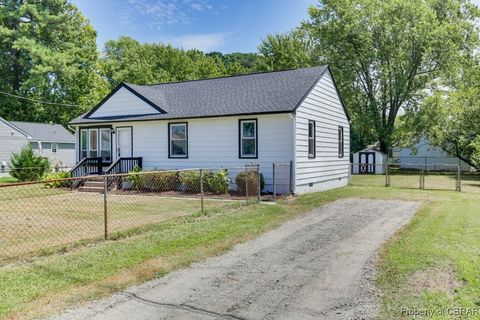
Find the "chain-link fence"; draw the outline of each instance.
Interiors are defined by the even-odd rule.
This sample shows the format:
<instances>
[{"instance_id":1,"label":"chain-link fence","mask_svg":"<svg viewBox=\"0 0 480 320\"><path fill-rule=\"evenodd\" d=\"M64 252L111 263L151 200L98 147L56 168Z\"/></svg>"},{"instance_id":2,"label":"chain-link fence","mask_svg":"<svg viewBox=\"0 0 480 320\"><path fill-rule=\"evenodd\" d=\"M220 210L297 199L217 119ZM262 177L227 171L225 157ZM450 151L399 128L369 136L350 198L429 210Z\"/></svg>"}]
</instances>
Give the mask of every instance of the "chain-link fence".
<instances>
[{"instance_id":1,"label":"chain-link fence","mask_svg":"<svg viewBox=\"0 0 480 320\"><path fill-rule=\"evenodd\" d=\"M272 199L274 202L277 201L277 197L280 195L287 195L293 193L293 167L291 162L285 163L272 163Z\"/></svg>"},{"instance_id":2,"label":"chain-link fence","mask_svg":"<svg viewBox=\"0 0 480 320\"><path fill-rule=\"evenodd\" d=\"M291 191L291 167L283 164L273 165L275 172L274 176L266 171L268 186L258 164L237 167L214 169L194 169L132 172L124 174L79 177L10 184L0 184L0 262L65 250L80 244L121 237L137 233L150 226L174 219L204 214L212 210L226 210L262 200L270 200L272 196L272 188L276 188L278 194Z\"/></svg>"},{"instance_id":3,"label":"chain-link fence","mask_svg":"<svg viewBox=\"0 0 480 320\"><path fill-rule=\"evenodd\" d=\"M416 163L410 165L404 164L401 166L394 164L375 164L355 163L351 165L351 173L350 184L358 186L388 186L402 188L428 190L449 190L473 192L480 192L480 174L477 172L465 172L461 166L452 164L439 164L439 163L424 165Z\"/></svg>"}]
</instances>

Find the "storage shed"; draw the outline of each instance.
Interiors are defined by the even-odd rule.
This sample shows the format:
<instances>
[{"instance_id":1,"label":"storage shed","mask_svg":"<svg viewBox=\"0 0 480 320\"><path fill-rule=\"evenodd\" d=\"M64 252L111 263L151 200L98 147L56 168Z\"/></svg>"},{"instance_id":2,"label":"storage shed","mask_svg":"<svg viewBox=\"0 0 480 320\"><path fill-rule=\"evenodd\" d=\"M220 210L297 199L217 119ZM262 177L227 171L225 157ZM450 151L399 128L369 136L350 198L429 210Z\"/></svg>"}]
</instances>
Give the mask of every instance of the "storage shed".
<instances>
[{"instance_id":1,"label":"storage shed","mask_svg":"<svg viewBox=\"0 0 480 320\"><path fill-rule=\"evenodd\" d=\"M384 174L385 170L384 164L387 163L387 154L383 153L377 149L371 148L367 148L357 152L353 154L353 174Z\"/></svg>"}]
</instances>

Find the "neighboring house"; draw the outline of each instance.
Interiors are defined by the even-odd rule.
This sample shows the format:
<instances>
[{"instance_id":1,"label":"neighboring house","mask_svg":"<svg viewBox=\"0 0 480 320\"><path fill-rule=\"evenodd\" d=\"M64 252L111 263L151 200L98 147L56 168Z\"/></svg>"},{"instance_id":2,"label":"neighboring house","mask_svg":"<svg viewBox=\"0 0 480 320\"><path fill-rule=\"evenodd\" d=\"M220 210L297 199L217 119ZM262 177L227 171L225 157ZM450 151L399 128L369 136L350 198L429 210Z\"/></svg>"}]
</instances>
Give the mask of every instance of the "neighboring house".
<instances>
[{"instance_id":1,"label":"neighboring house","mask_svg":"<svg viewBox=\"0 0 480 320\"><path fill-rule=\"evenodd\" d=\"M108 96L89 112L72 121L70 125L76 129L76 159L79 163L71 173L75 176L84 174L126 171L135 164L141 164L146 169L203 168L238 167L253 163L259 164L265 177L265 191L272 191L272 163L292 163L292 192L303 193L343 186L348 183L349 169L350 132L349 117L336 88L335 83L327 66L200 80L150 85L137 85L121 83ZM103 162L95 168L91 163ZM120 162L124 162L123 170L119 170Z\"/></svg>"},{"instance_id":2,"label":"neighboring house","mask_svg":"<svg viewBox=\"0 0 480 320\"><path fill-rule=\"evenodd\" d=\"M57 165L63 167L71 168L75 163L75 137L66 129L62 126L57 124L51 124L11 121L0 118L0 174L6 174L9 169L10 160L12 153L18 153L25 145L30 144L37 154L48 158L53 166Z\"/></svg>"},{"instance_id":3,"label":"neighboring house","mask_svg":"<svg viewBox=\"0 0 480 320\"><path fill-rule=\"evenodd\" d=\"M357 174L383 174L385 171L385 166L384 166L387 162L387 154L383 153L376 148L372 146L355 153L353 155L352 173Z\"/></svg>"},{"instance_id":4,"label":"neighboring house","mask_svg":"<svg viewBox=\"0 0 480 320\"><path fill-rule=\"evenodd\" d=\"M424 169L434 171L456 171L459 164L462 171L469 171L472 169L470 165L456 157L448 154L442 148L432 145L426 138L422 138L420 141L411 147L407 148L394 148L392 153L398 157L392 157L390 161L393 163L397 164L404 169Z\"/></svg>"}]
</instances>

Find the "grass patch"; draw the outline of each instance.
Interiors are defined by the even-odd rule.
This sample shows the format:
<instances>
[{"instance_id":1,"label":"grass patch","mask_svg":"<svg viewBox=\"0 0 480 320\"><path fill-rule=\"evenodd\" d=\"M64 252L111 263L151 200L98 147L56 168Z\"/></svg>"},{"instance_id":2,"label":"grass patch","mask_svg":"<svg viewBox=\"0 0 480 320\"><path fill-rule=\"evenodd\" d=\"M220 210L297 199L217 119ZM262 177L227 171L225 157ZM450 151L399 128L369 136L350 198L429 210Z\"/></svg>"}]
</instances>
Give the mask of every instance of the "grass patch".
<instances>
[{"instance_id":1,"label":"grass patch","mask_svg":"<svg viewBox=\"0 0 480 320\"><path fill-rule=\"evenodd\" d=\"M11 177L0 177L0 183L12 183L17 182L19 181L15 178Z\"/></svg>"},{"instance_id":2,"label":"grass patch","mask_svg":"<svg viewBox=\"0 0 480 320\"><path fill-rule=\"evenodd\" d=\"M478 250L480 242L477 238L480 230L478 193L439 191L376 187L350 186L344 188L302 196L294 200L288 198L277 205L251 205L246 207L231 203L227 206L209 208L204 215L196 210L163 222L134 228L129 231L119 231L112 236L113 240L79 248L67 253L51 255L28 263L0 268L0 317L17 318L31 318L51 314L71 305L106 296L129 286L149 280L213 255L221 254L236 244L247 240L311 209L340 198L402 199L425 202L422 209L412 222L388 242L382 252L379 283L383 293L380 319L398 319L398 306L428 307L453 303L463 306L472 306L480 295L480 264ZM463 284L451 293L411 290L409 283L412 276L426 270L444 270L444 265L454 271L456 279ZM128 219L123 211L119 216Z\"/></svg>"},{"instance_id":3,"label":"grass patch","mask_svg":"<svg viewBox=\"0 0 480 320\"><path fill-rule=\"evenodd\" d=\"M2 237L0 244L0 260L11 260L38 255L46 255L83 244L96 242L104 237L104 203L103 194L93 193L82 193L74 190L54 188L48 189L40 183L37 184L0 188L0 233ZM161 197L149 194L108 194L108 235L113 238L120 238L130 234L136 234L146 226L162 223L169 220L201 213L200 199L189 199ZM208 210L228 208L233 202L206 199L204 207Z\"/></svg>"},{"instance_id":4,"label":"grass patch","mask_svg":"<svg viewBox=\"0 0 480 320\"><path fill-rule=\"evenodd\" d=\"M432 201L426 204L414 218L412 222L397 234L385 247L382 254L382 261L378 283L383 292L380 319L397 319L403 317L402 308L425 310L437 312L434 319L451 319L452 315L442 315L438 313L441 308L479 308L480 302L480 235L480 202L475 199L452 199L448 201ZM439 276L438 272L446 269L451 269L450 275L445 271ZM418 274L423 274L425 278L418 280Z\"/></svg>"}]
</instances>

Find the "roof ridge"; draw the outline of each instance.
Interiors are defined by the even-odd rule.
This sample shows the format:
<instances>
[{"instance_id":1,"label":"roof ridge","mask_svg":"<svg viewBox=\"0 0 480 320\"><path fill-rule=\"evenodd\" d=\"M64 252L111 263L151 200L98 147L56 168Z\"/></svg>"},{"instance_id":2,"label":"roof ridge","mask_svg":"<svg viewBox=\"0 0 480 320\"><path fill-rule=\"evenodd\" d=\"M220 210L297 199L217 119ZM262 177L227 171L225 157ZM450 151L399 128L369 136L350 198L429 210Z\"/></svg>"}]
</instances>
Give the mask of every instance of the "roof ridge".
<instances>
[{"instance_id":1,"label":"roof ridge","mask_svg":"<svg viewBox=\"0 0 480 320\"><path fill-rule=\"evenodd\" d=\"M27 121L23 121L11 120L8 122L24 123L34 124L43 125L60 125L62 124L54 123L49 123L39 122Z\"/></svg>"},{"instance_id":2,"label":"roof ridge","mask_svg":"<svg viewBox=\"0 0 480 320\"><path fill-rule=\"evenodd\" d=\"M172 84L184 83L204 81L231 78L249 76L256 75L273 73L277 73L291 71L310 69L328 67L325 63L324 65L312 66L313 67L292 68L279 70L265 71L260 71L251 73L234 75L230 75L215 77L199 79L186 80L180 81L165 82L161 83L151 84L146 84L142 85L130 83L122 81L121 83L123 83L129 86L148 87L158 86Z\"/></svg>"}]
</instances>

